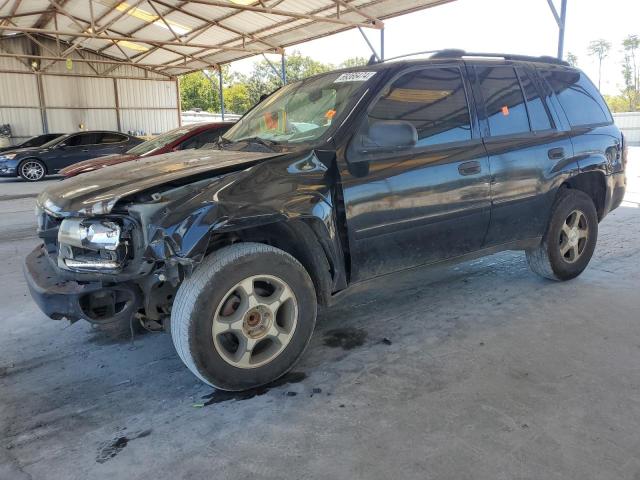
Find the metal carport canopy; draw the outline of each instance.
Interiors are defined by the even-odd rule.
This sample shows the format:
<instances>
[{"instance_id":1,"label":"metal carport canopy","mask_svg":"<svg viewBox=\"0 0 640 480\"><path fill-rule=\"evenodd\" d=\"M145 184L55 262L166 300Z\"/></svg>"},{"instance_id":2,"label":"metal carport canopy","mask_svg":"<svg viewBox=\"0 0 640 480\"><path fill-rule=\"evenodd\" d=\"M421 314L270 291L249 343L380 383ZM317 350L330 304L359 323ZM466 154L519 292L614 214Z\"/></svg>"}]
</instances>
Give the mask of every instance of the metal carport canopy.
<instances>
[{"instance_id":1,"label":"metal carport canopy","mask_svg":"<svg viewBox=\"0 0 640 480\"><path fill-rule=\"evenodd\" d=\"M82 50L96 52L117 64L131 64L170 76L219 66L240 59L264 53L284 54L284 48L356 27L383 30L385 19L451 2L456 0L192 0L186 1L168 0L0 0L0 38L19 33L37 40L36 34L54 37L60 46L59 51L41 51L32 55L20 55L0 50L0 56L21 56L31 59L39 58L51 61L65 61L72 52Z\"/></svg>"}]
</instances>

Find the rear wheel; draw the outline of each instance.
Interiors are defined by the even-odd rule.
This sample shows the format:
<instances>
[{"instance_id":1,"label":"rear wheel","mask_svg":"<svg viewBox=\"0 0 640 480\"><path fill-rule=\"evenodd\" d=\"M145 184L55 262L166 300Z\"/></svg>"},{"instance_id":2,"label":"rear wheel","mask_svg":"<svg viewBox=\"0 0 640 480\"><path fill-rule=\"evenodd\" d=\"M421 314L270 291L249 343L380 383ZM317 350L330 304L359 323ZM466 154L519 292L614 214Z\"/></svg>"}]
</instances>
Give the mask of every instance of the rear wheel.
<instances>
[{"instance_id":1,"label":"rear wheel","mask_svg":"<svg viewBox=\"0 0 640 480\"><path fill-rule=\"evenodd\" d=\"M39 160L35 159L27 159L20 164L18 172L23 179L27 181L33 182L42 180L46 174L46 168L44 164Z\"/></svg>"},{"instance_id":2,"label":"rear wheel","mask_svg":"<svg viewBox=\"0 0 640 480\"><path fill-rule=\"evenodd\" d=\"M171 316L171 333L177 352L185 364L196 376L209 385L225 390L242 390L263 385L277 379L291 369L303 352L314 330L317 308L315 292L310 276L298 261L282 250L264 244L244 243L223 248L207 257L194 274L183 282L177 293Z\"/></svg>"},{"instance_id":3,"label":"rear wheel","mask_svg":"<svg viewBox=\"0 0 640 480\"><path fill-rule=\"evenodd\" d=\"M567 189L560 191L552 209L551 218L546 232L539 246L526 252L529 265L534 272L546 278L557 280L568 280L576 277L586 268L591 258L596 245L598 230L598 219L595 206L591 198L584 192L572 189Z\"/></svg>"}]
</instances>

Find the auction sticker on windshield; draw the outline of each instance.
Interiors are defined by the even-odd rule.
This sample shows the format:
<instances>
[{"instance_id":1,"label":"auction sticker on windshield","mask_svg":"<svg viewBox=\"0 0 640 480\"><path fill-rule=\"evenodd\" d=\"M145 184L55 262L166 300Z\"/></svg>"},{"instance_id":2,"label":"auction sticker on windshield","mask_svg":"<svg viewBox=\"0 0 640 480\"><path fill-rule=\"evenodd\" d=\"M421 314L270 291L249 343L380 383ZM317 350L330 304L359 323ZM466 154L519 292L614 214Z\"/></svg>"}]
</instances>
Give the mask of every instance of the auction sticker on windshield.
<instances>
[{"instance_id":1,"label":"auction sticker on windshield","mask_svg":"<svg viewBox=\"0 0 640 480\"><path fill-rule=\"evenodd\" d=\"M374 76L376 72L364 71L360 71L356 72L350 72L341 74L333 83L354 82L363 82L368 80Z\"/></svg>"}]
</instances>

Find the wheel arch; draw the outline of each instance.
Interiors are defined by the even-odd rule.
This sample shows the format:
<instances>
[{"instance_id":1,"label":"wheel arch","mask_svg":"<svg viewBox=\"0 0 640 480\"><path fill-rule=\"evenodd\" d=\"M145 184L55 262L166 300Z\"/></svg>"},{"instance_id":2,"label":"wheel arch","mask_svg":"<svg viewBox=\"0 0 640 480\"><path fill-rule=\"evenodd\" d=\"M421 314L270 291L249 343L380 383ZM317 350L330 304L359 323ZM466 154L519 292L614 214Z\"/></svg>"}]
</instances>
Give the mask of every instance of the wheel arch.
<instances>
[{"instance_id":1,"label":"wheel arch","mask_svg":"<svg viewBox=\"0 0 640 480\"><path fill-rule=\"evenodd\" d=\"M49 170L47 165L45 161L38 157L32 156L33 157L28 157L21 160L18 164L16 171L17 176L20 176L19 171L23 164L27 161L32 160L36 160L42 164L45 170L45 176L49 174Z\"/></svg>"},{"instance_id":2,"label":"wheel arch","mask_svg":"<svg viewBox=\"0 0 640 480\"><path fill-rule=\"evenodd\" d=\"M562 183L561 188L568 188L582 191L591 197L595 205L599 221L603 218L605 213L606 191L606 179L604 173L597 171L590 171L577 174L567 179Z\"/></svg>"},{"instance_id":3,"label":"wheel arch","mask_svg":"<svg viewBox=\"0 0 640 480\"><path fill-rule=\"evenodd\" d=\"M333 292L343 287L343 268L339 259L330 249L330 240L319 238L318 233L322 229L322 225L316 225L321 220L312 218L281 220L229 232L219 233L212 232L207 249L208 254L224 246L241 242L249 242L266 244L280 249L288 253L301 263L307 271L313 282L316 292L317 300L320 305L328 305Z\"/></svg>"}]
</instances>

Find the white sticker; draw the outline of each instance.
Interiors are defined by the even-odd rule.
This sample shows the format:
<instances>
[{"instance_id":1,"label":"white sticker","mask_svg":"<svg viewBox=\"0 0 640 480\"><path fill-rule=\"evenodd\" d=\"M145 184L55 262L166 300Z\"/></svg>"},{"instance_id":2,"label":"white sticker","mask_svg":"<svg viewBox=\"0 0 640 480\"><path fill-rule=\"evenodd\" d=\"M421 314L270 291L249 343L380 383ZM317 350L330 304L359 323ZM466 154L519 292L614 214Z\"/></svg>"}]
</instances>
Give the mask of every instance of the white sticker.
<instances>
[{"instance_id":1,"label":"white sticker","mask_svg":"<svg viewBox=\"0 0 640 480\"><path fill-rule=\"evenodd\" d=\"M353 72L345 73L341 74L333 83L354 82L364 82L368 80L374 76L377 72L363 71Z\"/></svg>"}]
</instances>

